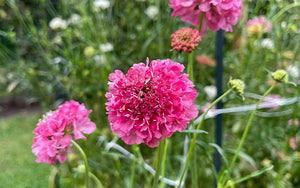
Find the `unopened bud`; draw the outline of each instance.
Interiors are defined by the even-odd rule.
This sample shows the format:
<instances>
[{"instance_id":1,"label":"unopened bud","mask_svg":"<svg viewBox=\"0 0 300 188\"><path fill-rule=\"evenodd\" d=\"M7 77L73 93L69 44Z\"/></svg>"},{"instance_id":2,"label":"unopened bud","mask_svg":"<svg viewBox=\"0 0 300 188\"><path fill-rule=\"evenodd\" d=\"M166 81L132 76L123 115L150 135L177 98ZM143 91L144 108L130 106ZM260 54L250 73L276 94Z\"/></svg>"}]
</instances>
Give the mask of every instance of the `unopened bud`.
<instances>
[{"instance_id":1,"label":"unopened bud","mask_svg":"<svg viewBox=\"0 0 300 188\"><path fill-rule=\"evenodd\" d=\"M287 83L288 81L288 75L286 71L284 70L278 70L272 73L272 77L276 82L283 83Z\"/></svg>"},{"instance_id":2,"label":"unopened bud","mask_svg":"<svg viewBox=\"0 0 300 188\"><path fill-rule=\"evenodd\" d=\"M230 80L228 83L229 88L233 90L232 91L237 93L239 95L243 95L244 91L245 85L243 81L239 79L232 79L234 80Z\"/></svg>"}]
</instances>

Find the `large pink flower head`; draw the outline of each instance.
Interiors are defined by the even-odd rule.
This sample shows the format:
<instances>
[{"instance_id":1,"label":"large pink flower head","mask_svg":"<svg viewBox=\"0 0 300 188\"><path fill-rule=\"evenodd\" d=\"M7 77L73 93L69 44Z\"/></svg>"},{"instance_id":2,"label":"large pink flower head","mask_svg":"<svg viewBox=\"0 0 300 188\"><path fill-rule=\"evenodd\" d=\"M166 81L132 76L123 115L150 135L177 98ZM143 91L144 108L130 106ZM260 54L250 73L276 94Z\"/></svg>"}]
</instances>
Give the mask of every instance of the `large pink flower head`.
<instances>
[{"instance_id":1,"label":"large pink flower head","mask_svg":"<svg viewBox=\"0 0 300 188\"><path fill-rule=\"evenodd\" d=\"M255 35L264 32L270 32L272 28L272 25L270 21L263 16L260 16L248 21L247 23L248 27L247 30L249 35Z\"/></svg>"},{"instance_id":2,"label":"large pink flower head","mask_svg":"<svg viewBox=\"0 0 300 188\"><path fill-rule=\"evenodd\" d=\"M72 137L73 135L75 140L80 139L86 139L82 133L89 134L96 130L96 126L93 122L92 123L88 117L92 110L87 110L84 105L79 103L75 101L69 101L71 102L66 102L60 106L58 110L46 114L39 122L34 132L36 135L34 139L34 143L32 147L34 154L38 156L36 162L43 162L51 164L55 164L57 160L62 163L66 160L66 153L68 148L71 144Z\"/></svg>"},{"instance_id":3,"label":"large pink flower head","mask_svg":"<svg viewBox=\"0 0 300 188\"><path fill-rule=\"evenodd\" d=\"M231 26L236 24L240 15L242 4L242 0L170 0L171 5L170 6L174 10L172 14L173 17L180 15L182 20L186 22L190 22L193 25L198 26L200 22L200 17L203 12L203 18L201 31L201 35L205 35L208 26L212 31L216 31L221 29L232 32L232 28Z\"/></svg>"},{"instance_id":4,"label":"large pink flower head","mask_svg":"<svg viewBox=\"0 0 300 188\"><path fill-rule=\"evenodd\" d=\"M187 28L181 28L171 35L172 39L171 44L172 48L177 51L185 51L189 53L191 53L194 49L198 47L199 44L197 44L201 41L201 37L197 29Z\"/></svg>"},{"instance_id":5,"label":"large pink flower head","mask_svg":"<svg viewBox=\"0 0 300 188\"><path fill-rule=\"evenodd\" d=\"M126 144L145 143L150 147L155 147L159 145L159 141L165 137L169 137L176 131L180 131L185 130L188 122L197 116L198 112L193 101L196 97L197 93L192 82L188 78L188 74L179 74L184 70L184 66L177 62L173 62L169 59L163 60L152 60L149 67L149 60L147 60L147 66L143 63L136 64L131 67L125 76L119 69L109 75L109 91L106 95L108 101L106 107L112 131L117 134Z\"/></svg>"}]
</instances>

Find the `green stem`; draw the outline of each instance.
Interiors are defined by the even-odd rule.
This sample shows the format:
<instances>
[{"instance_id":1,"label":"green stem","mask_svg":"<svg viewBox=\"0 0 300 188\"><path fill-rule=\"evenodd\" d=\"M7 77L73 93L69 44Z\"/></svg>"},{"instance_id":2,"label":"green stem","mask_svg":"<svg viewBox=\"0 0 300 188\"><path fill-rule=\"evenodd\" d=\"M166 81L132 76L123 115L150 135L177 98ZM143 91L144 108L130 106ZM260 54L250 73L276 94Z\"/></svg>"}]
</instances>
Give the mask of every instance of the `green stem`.
<instances>
[{"instance_id":1,"label":"green stem","mask_svg":"<svg viewBox=\"0 0 300 188\"><path fill-rule=\"evenodd\" d=\"M226 174L230 174L236 161L241 149L247 135L251 124L253 120L255 114L259 106L266 96L274 89L277 84L278 83L275 83L266 91L262 97L258 102L256 105L256 107L253 112L252 112L248 121L245 129L240 142L234 156L232 161L228 169L228 173ZM227 180L225 179L223 180L222 176L220 179L221 183L221 185L226 182L223 182Z\"/></svg>"},{"instance_id":2,"label":"green stem","mask_svg":"<svg viewBox=\"0 0 300 188\"><path fill-rule=\"evenodd\" d=\"M194 81L193 72L193 52L189 53L188 54L188 63L187 72L189 75L190 80L193 82Z\"/></svg>"},{"instance_id":3,"label":"green stem","mask_svg":"<svg viewBox=\"0 0 300 188\"><path fill-rule=\"evenodd\" d=\"M158 147L157 157L156 162L156 171L154 179L153 186L151 187L156 188L157 188L157 184L158 184L159 177L161 166L161 160L162 146L163 144L161 140L160 143Z\"/></svg>"},{"instance_id":4,"label":"green stem","mask_svg":"<svg viewBox=\"0 0 300 188\"><path fill-rule=\"evenodd\" d=\"M132 160L131 171L131 185L130 183L131 187L132 188L136 187L135 186L135 178L136 170L135 172L136 166L136 160ZM135 143L132 147L134 155L136 154L136 147L137 147Z\"/></svg>"},{"instance_id":5,"label":"green stem","mask_svg":"<svg viewBox=\"0 0 300 188\"><path fill-rule=\"evenodd\" d=\"M196 142L196 139L198 134L194 132L193 137L191 144L189 148L188 154L185 162L183 170L180 177L179 186L177 187L180 187L185 173L186 172L189 161ZM201 127L205 119L205 117L211 108L214 106L225 97L229 94L230 94L232 90L230 89L229 89L221 96L214 101L203 114L201 119L196 129L197 130L199 130Z\"/></svg>"},{"instance_id":6,"label":"green stem","mask_svg":"<svg viewBox=\"0 0 300 188\"><path fill-rule=\"evenodd\" d=\"M97 188L103 188L103 186L99 179L91 172L89 172L90 177L94 180L97 186Z\"/></svg>"},{"instance_id":7,"label":"green stem","mask_svg":"<svg viewBox=\"0 0 300 188\"><path fill-rule=\"evenodd\" d=\"M84 152L80 146L73 140L71 140L72 145L78 150L80 154L83 159L85 167L86 179L85 184L86 182L86 188L89 188L89 174L88 163L87 158Z\"/></svg>"},{"instance_id":8,"label":"green stem","mask_svg":"<svg viewBox=\"0 0 300 188\"><path fill-rule=\"evenodd\" d=\"M164 149L162 162L161 177L161 186L159 187L164 188L164 180L165 170L165 166L167 153L168 143L169 141L166 137Z\"/></svg>"},{"instance_id":9,"label":"green stem","mask_svg":"<svg viewBox=\"0 0 300 188\"><path fill-rule=\"evenodd\" d=\"M201 12L200 17L198 30L199 34L200 35L202 27L204 15L204 12Z\"/></svg>"}]
</instances>

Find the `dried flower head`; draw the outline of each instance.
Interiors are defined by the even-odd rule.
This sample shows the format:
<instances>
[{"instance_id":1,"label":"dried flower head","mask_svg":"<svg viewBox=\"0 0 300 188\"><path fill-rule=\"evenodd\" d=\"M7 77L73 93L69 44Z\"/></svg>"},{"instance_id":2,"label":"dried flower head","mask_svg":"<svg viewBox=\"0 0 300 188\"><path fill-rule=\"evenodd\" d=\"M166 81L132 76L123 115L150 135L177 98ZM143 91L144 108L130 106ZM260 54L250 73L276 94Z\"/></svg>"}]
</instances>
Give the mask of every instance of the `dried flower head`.
<instances>
[{"instance_id":1,"label":"dried flower head","mask_svg":"<svg viewBox=\"0 0 300 188\"><path fill-rule=\"evenodd\" d=\"M43 162L51 164L55 164L57 160L62 163L66 160L66 153L68 148L71 144L72 137L73 135L75 140L80 139L87 139L82 133L89 134L96 130L96 126L93 122L92 123L88 117L92 110L87 110L84 105L79 103L75 101L71 101L65 103L60 106L58 110L47 114L39 122L34 132L36 134L32 148L33 153L38 156L36 162Z\"/></svg>"},{"instance_id":2,"label":"dried flower head","mask_svg":"<svg viewBox=\"0 0 300 188\"><path fill-rule=\"evenodd\" d=\"M169 59L163 60L158 59L151 62L150 66L141 63L133 65L125 76L119 69L109 75L109 92L105 94L108 101L106 107L112 131L117 134L126 144L145 143L150 147L154 147L158 146L160 141L165 137L170 137L176 131L181 131L185 129L187 124L191 120L197 116L198 112L193 101L196 97L197 93L192 82L188 78L188 74L179 74L184 70L184 66Z\"/></svg>"},{"instance_id":3,"label":"dried flower head","mask_svg":"<svg viewBox=\"0 0 300 188\"><path fill-rule=\"evenodd\" d=\"M236 94L241 95L245 92L244 91L245 86L243 81L239 79L232 79L234 80L230 80L228 83L229 88L233 90L231 91L238 93Z\"/></svg>"},{"instance_id":4,"label":"dried flower head","mask_svg":"<svg viewBox=\"0 0 300 188\"><path fill-rule=\"evenodd\" d=\"M276 82L283 83L287 83L288 81L288 75L286 71L284 70L278 70L272 73L272 77Z\"/></svg>"},{"instance_id":5,"label":"dried flower head","mask_svg":"<svg viewBox=\"0 0 300 188\"><path fill-rule=\"evenodd\" d=\"M242 4L242 0L183 0L170 0L170 7L174 9L172 16L174 17L180 15L182 20L186 22L190 22L192 25L199 26L200 16L203 12L203 18L201 31L201 35L205 35L208 26L211 30L216 31L221 29L232 32L232 28L231 26L236 24L240 15Z\"/></svg>"},{"instance_id":6,"label":"dried flower head","mask_svg":"<svg viewBox=\"0 0 300 188\"><path fill-rule=\"evenodd\" d=\"M189 53L191 53L194 49L198 47L198 43L201 41L201 37L197 29L187 28L181 28L171 35L172 38L171 45L173 49L180 52L181 51L185 51Z\"/></svg>"}]
</instances>

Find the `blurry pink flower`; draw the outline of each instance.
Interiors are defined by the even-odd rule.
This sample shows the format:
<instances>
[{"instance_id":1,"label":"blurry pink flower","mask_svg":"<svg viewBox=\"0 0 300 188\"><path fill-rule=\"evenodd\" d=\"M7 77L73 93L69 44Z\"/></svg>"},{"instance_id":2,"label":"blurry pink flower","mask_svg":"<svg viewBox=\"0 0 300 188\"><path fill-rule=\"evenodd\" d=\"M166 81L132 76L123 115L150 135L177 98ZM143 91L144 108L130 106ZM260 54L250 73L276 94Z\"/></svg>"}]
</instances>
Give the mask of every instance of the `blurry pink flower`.
<instances>
[{"instance_id":1,"label":"blurry pink flower","mask_svg":"<svg viewBox=\"0 0 300 188\"><path fill-rule=\"evenodd\" d=\"M209 111L206 116L207 117L215 117L217 115L216 112L216 106L213 106ZM205 104L205 105L201 107L201 112L202 114L206 112L206 111L209 107L209 106L212 104L209 103Z\"/></svg>"},{"instance_id":2,"label":"blurry pink flower","mask_svg":"<svg viewBox=\"0 0 300 188\"><path fill-rule=\"evenodd\" d=\"M247 28L249 34L252 35L257 34L263 32L270 32L272 28L272 25L270 21L263 16L260 16L255 18L251 20L250 19L247 23L248 27L248 30Z\"/></svg>"},{"instance_id":3,"label":"blurry pink flower","mask_svg":"<svg viewBox=\"0 0 300 188\"><path fill-rule=\"evenodd\" d=\"M298 146L298 145L300 142L300 136L296 137L294 137L290 138L289 143L290 147L294 150L297 150Z\"/></svg>"},{"instance_id":4,"label":"blurry pink flower","mask_svg":"<svg viewBox=\"0 0 300 188\"><path fill-rule=\"evenodd\" d=\"M186 22L190 22L192 25L199 26L200 17L201 13L205 13L204 14L201 31L201 35L205 35L208 26L212 31L216 31L221 29L232 32L232 27L230 26L236 24L240 15L242 4L242 0L170 0L170 7L174 9L172 16L174 17L180 15L182 20Z\"/></svg>"},{"instance_id":5,"label":"blurry pink flower","mask_svg":"<svg viewBox=\"0 0 300 188\"><path fill-rule=\"evenodd\" d=\"M82 134L83 133L89 134L96 130L96 126L88 117L92 110L87 110L84 105L74 101L69 101L60 106L58 110L49 113L44 116L43 120L40 120L34 132L36 134L32 148L33 153L38 156L36 162L43 162L51 164L55 164L57 160L62 164L66 159L66 153L71 143L73 133L75 141L76 140L81 138L86 139Z\"/></svg>"},{"instance_id":6,"label":"blurry pink flower","mask_svg":"<svg viewBox=\"0 0 300 188\"><path fill-rule=\"evenodd\" d=\"M201 37L197 29L187 28L181 28L171 35L172 38L171 45L173 49L180 52L180 51L184 51L190 53L196 48L198 47L198 43L201 41Z\"/></svg>"},{"instance_id":7,"label":"blurry pink flower","mask_svg":"<svg viewBox=\"0 0 300 188\"><path fill-rule=\"evenodd\" d=\"M299 126L299 122L296 118L295 120L291 119L289 120L288 121L288 125L292 125Z\"/></svg>"},{"instance_id":8,"label":"blurry pink flower","mask_svg":"<svg viewBox=\"0 0 300 188\"><path fill-rule=\"evenodd\" d=\"M126 144L145 143L150 147L155 147L159 145L159 141L166 137L170 137L176 131L181 131L186 129L186 124L197 116L198 112L193 101L196 97L197 93L192 82L187 78L189 74L179 74L184 70L184 66L169 59L163 60L153 60L148 67L149 61L147 58L147 66L143 63L136 64L131 67L125 76L119 69L109 75L109 92L105 94L108 100L106 107L112 131L117 134Z\"/></svg>"},{"instance_id":9,"label":"blurry pink flower","mask_svg":"<svg viewBox=\"0 0 300 188\"><path fill-rule=\"evenodd\" d=\"M272 108L271 106L270 109L275 110L277 110L279 107L276 103L279 98L280 100L280 95L272 94L270 94L266 97L265 97L261 104L273 104Z\"/></svg>"}]
</instances>

